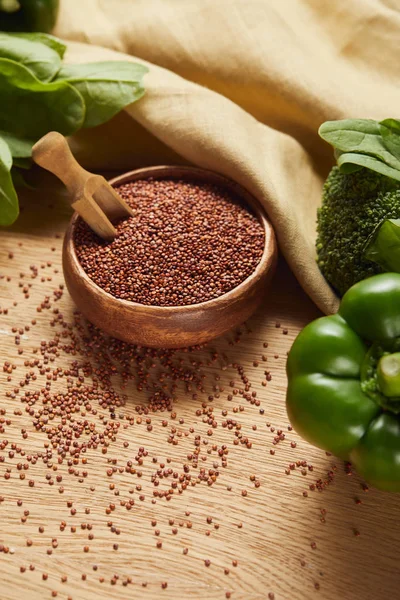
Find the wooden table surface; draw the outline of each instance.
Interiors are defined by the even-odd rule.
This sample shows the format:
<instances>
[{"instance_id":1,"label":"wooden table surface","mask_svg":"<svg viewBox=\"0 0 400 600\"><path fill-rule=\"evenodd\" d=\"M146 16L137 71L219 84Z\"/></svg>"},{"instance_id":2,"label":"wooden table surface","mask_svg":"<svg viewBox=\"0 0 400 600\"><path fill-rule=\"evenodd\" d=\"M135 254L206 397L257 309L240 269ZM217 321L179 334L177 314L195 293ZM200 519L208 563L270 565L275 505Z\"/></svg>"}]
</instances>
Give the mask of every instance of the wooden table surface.
<instances>
[{"instance_id":1,"label":"wooden table surface","mask_svg":"<svg viewBox=\"0 0 400 600\"><path fill-rule=\"evenodd\" d=\"M62 236L70 214L68 205L51 187L46 194L25 194L22 216L13 227L0 233L0 341L1 347L0 462L0 600L59 598L89 599L250 599L302 600L307 598L359 600L400 597L400 497L370 489L340 461L305 443L290 429L285 409L285 357L297 332L318 313L281 260L264 306L238 334L232 333L200 350L188 353L178 352L173 359L193 373L192 361L202 361L203 388L194 399L179 381L172 414L158 412L140 416L134 407L147 405L149 392L137 390L134 380L127 383L127 401L114 415L94 401L93 410L72 416L72 420L87 419L87 427L104 430L110 421L120 421L120 428L107 442L89 450L74 462L69 453L60 463L45 431L34 427L35 412L44 408L42 396L30 407L25 393L43 388L50 381L52 398L66 391L66 377L53 381L53 370L84 359L60 350L47 371L29 362L41 356L39 347L53 338L58 327L50 324L57 307L69 324L73 319L73 305L66 291L58 298L62 282L61 255ZM242 387L235 364L241 365L251 387L246 397L228 394ZM150 381L157 377L158 358L148 366ZM52 427L69 427L55 411ZM192 463L196 447L200 448L198 465ZM121 393L118 379L113 388ZM24 329L21 335L11 328Z\"/></svg>"}]
</instances>

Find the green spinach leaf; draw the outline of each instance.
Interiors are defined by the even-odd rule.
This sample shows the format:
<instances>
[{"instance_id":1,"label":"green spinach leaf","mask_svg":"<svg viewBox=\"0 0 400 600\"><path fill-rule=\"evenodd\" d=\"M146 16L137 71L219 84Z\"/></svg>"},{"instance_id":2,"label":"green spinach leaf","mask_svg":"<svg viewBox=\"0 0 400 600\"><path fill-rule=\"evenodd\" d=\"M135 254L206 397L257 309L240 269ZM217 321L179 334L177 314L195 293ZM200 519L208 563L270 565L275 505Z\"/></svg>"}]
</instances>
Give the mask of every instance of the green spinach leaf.
<instances>
[{"instance_id":1,"label":"green spinach leaf","mask_svg":"<svg viewBox=\"0 0 400 600\"><path fill-rule=\"evenodd\" d=\"M48 46L29 39L0 32L0 58L5 58L13 60L29 69L39 80L46 82L51 80L55 77L61 66L61 59L58 53L53 49Z\"/></svg>"},{"instance_id":2,"label":"green spinach leaf","mask_svg":"<svg viewBox=\"0 0 400 600\"><path fill-rule=\"evenodd\" d=\"M400 120L392 118L388 118L381 121L380 120L380 124L390 129L392 129L399 134L400 134Z\"/></svg>"},{"instance_id":3,"label":"green spinach leaf","mask_svg":"<svg viewBox=\"0 0 400 600\"><path fill-rule=\"evenodd\" d=\"M42 33L36 32L27 32L21 33L13 33L13 36L29 40L43 44L47 46L53 50L59 55L61 59L63 58L66 50L66 45L57 38L49 34Z\"/></svg>"},{"instance_id":4,"label":"green spinach leaf","mask_svg":"<svg viewBox=\"0 0 400 600\"><path fill-rule=\"evenodd\" d=\"M321 137L339 151L347 153L366 154L374 157L384 162L389 166L395 169L400 169L400 159L386 145L382 136L382 128L378 122L366 119L348 119L346 120L326 122L320 127L319 132Z\"/></svg>"},{"instance_id":5,"label":"green spinach leaf","mask_svg":"<svg viewBox=\"0 0 400 600\"><path fill-rule=\"evenodd\" d=\"M400 181L400 121L396 119L386 119L380 122L369 119L344 119L346 120L330 121L322 124L319 130L320 136L334 147L337 163L343 173L350 173L356 171L363 167L375 171L393 179Z\"/></svg>"},{"instance_id":6,"label":"green spinach leaf","mask_svg":"<svg viewBox=\"0 0 400 600\"><path fill-rule=\"evenodd\" d=\"M2 58L0 62L0 91L1 95L0 110L0 129L14 134L20 138L37 139L49 131L55 130L65 135L70 135L82 126L85 116L85 106L81 93L65 81L57 81L45 84L34 77L26 67L11 60Z\"/></svg>"},{"instance_id":7,"label":"green spinach leaf","mask_svg":"<svg viewBox=\"0 0 400 600\"><path fill-rule=\"evenodd\" d=\"M11 153L6 143L0 137L0 225L3 226L12 224L17 218L19 213L18 202L18 198L14 188L10 172L12 164L12 158Z\"/></svg>"},{"instance_id":8,"label":"green spinach leaf","mask_svg":"<svg viewBox=\"0 0 400 600\"><path fill-rule=\"evenodd\" d=\"M377 263L386 271L400 272L400 219L387 219L378 227L367 242L366 249L364 254L366 259L370 260Z\"/></svg>"},{"instance_id":9,"label":"green spinach leaf","mask_svg":"<svg viewBox=\"0 0 400 600\"><path fill-rule=\"evenodd\" d=\"M36 140L27 138L11 133L8 131L0 131L0 136L7 144L14 158L27 158L31 156L31 151L34 144Z\"/></svg>"},{"instance_id":10,"label":"green spinach leaf","mask_svg":"<svg viewBox=\"0 0 400 600\"><path fill-rule=\"evenodd\" d=\"M343 153L337 158L337 163L341 171L345 173L349 173L354 172L354 165L360 167L364 167L382 174L386 176L400 181L400 171L389 166L383 162L371 156L354 153Z\"/></svg>"},{"instance_id":11,"label":"green spinach leaf","mask_svg":"<svg viewBox=\"0 0 400 600\"><path fill-rule=\"evenodd\" d=\"M66 66L60 68L66 46L55 37L41 33L24 33L8 34L0 32L0 225L10 225L18 217L18 201L14 186L26 185L22 169L29 169L32 163L31 158L32 145L43 135L52 130L58 131L64 135L71 135L82 127L92 127L105 122L127 105L140 98L144 92L142 80L148 68L135 63L118 61Z\"/></svg>"},{"instance_id":12,"label":"green spinach leaf","mask_svg":"<svg viewBox=\"0 0 400 600\"><path fill-rule=\"evenodd\" d=\"M382 138L383 143L389 152L399 160L400 160L400 121L393 119L386 119L380 123L380 130Z\"/></svg>"},{"instance_id":13,"label":"green spinach leaf","mask_svg":"<svg viewBox=\"0 0 400 600\"><path fill-rule=\"evenodd\" d=\"M363 167L360 166L349 162L349 163L344 162L342 166L341 171L344 173L350 173L361 170ZM335 148L334 151L334 155L337 162L339 165L339 157L346 153L342 152Z\"/></svg>"},{"instance_id":14,"label":"green spinach leaf","mask_svg":"<svg viewBox=\"0 0 400 600\"><path fill-rule=\"evenodd\" d=\"M83 64L65 65L58 73L56 81L67 81L79 91L84 99L86 106L86 115L83 127L94 127L107 121L126 106L142 97L144 93L142 82L143 77L148 71L147 67L136 63L117 61Z\"/></svg>"}]
</instances>

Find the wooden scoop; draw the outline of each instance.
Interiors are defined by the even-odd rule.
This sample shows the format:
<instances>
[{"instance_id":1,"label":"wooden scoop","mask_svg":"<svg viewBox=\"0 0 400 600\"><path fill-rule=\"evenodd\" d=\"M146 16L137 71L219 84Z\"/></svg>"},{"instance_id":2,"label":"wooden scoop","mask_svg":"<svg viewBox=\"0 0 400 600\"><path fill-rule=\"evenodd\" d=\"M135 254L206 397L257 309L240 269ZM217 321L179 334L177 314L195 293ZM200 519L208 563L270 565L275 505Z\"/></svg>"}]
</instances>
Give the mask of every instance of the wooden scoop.
<instances>
[{"instance_id":1,"label":"wooden scoop","mask_svg":"<svg viewBox=\"0 0 400 600\"><path fill-rule=\"evenodd\" d=\"M235 288L217 298L197 304L181 306L151 306L116 298L101 288L87 275L78 259L74 243L75 233L78 222L78 215L74 214L65 235L63 250L63 265L65 281L70 294L81 313L90 321L110 335L132 344L148 347L169 348L180 348L204 343L222 334L245 321L264 300L266 286L272 275L276 264L277 246L273 229L266 217L262 207L252 195L236 183L216 173L193 167L175 166L154 166L135 170L119 176L110 181L117 186L140 180L174 179L182 181L215 185L225 190L251 208L263 226L265 237L265 246L261 260L252 274Z\"/></svg>"},{"instance_id":2,"label":"wooden scoop","mask_svg":"<svg viewBox=\"0 0 400 600\"><path fill-rule=\"evenodd\" d=\"M121 218L133 215L133 211L117 193L104 177L90 173L80 166L73 156L64 136L57 132L52 131L45 135L33 146L32 153L33 160L39 165L56 175L66 186L70 194L71 207L78 213L95 233L105 240L113 240L117 232L112 223Z\"/></svg>"}]
</instances>

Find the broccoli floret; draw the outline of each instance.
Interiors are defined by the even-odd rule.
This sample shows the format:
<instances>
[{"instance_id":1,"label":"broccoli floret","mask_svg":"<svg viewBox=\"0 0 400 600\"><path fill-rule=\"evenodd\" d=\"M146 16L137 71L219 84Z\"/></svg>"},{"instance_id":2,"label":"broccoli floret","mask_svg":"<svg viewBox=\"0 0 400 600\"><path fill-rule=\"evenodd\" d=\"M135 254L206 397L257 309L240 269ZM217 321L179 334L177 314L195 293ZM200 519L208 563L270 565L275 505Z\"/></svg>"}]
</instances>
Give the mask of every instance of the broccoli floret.
<instances>
[{"instance_id":1,"label":"broccoli floret","mask_svg":"<svg viewBox=\"0 0 400 600\"><path fill-rule=\"evenodd\" d=\"M339 295L343 295L354 283L382 271L378 265L364 258L365 245L370 235L381 222L389 218L400 218L400 182L366 169L350 174L342 174L338 167L333 167L325 183L323 190L322 205L318 211L317 222L317 262L324 276Z\"/></svg>"}]
</instances>

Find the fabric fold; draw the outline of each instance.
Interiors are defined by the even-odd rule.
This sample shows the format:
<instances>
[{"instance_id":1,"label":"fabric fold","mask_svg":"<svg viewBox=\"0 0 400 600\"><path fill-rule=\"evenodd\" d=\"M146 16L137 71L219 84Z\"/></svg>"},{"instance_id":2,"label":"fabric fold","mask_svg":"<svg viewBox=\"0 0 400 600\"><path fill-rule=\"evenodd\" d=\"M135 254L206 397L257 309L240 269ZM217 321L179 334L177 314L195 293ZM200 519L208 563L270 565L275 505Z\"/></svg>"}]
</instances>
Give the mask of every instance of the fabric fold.
<instances>
[{"instance_id":1,"label":"fabric fold","mask_svg":"<svg viewBox=\"0 0 400 600\"><path fill-rule=\"evenodd\" d=\"M329 314L337 309L337 299L317 268L315 260L316 212L320 203L323 180L332 164L332 151L317 135L318 127L324 120L358 116L376 118L396 116L400 98L392 67L400 62L400 14L379 0L338 0L328 8L318 0L287 0L278 3L267 0L193 0L183 3L176 0L88 0L84 3L73 0L62 0L60 17L55 34L69 41L67 60L73 62L128 59L146 62L151 69L145 80L146 96L105 126L79 133L71 142L79 159L91 168L113 168L128 169L145 164L188 162L217 171L236 180L256 196L265 208L275 228L281 251L302 286L321 310Z\"/></svg>"}]
</instances>

